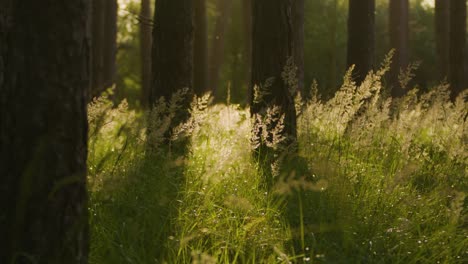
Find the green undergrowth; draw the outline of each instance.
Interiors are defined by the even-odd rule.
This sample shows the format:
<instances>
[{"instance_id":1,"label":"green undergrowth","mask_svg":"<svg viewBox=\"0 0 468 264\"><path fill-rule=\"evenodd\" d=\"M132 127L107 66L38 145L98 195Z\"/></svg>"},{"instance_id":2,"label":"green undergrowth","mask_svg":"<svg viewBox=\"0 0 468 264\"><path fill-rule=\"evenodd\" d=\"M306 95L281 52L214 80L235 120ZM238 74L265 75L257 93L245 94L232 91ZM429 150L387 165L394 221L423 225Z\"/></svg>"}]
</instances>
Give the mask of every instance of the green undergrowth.
<instances>
[{"instance_id":1,"label":"green undergrowth","mask_svg":"<svg viewBox=\"0 0 468 264\"><path fill-rule=\"evenodd\" d=\"M178 99L162 104L150 113L141 113L129 110L124 101L116 108L104 96L90 104L89 176L91 229L92 234L90 263L466 263L468 259L468 202L467 104L461 95L456 102L450 102L446 85L440 85L424 95L412 89L406 97L393 101L385 96L380 80L385 70L370 74L359 87L351 81L349 72L340 91L330 101L321 101L314 93L309 101L297 101L298 121L299 155L285 165L281 172L275 173L275 163L269 164L275 183L270 189L265 183L265 173L255 161L252 154L251 123L248 109L242 109L235 105L210 105L208 97L200 98L192 103L192 118L185 124L175 129L174 138L188 138L190 142L185 156L161 139ZM150 118L150 132L145 128Z\"/></svg>"}]
</instances>

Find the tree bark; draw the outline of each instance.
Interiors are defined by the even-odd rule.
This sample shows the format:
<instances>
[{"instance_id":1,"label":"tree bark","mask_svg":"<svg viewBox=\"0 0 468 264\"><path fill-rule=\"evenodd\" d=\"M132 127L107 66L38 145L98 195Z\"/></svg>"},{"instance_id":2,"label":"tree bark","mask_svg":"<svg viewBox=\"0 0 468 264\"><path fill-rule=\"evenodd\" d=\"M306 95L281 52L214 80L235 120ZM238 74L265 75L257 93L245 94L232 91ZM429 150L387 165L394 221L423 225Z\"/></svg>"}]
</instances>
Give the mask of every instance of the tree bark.
<instances>
[{"instance_id":1,"label":"tree bark","mask_svg":"<svg viewBox=\"0 0 468 264\"><path fill-rule=\"evenodd\" d=\"M436 47L438 63L438 67L441 79L444 79L448 77L449 65L449 57L450 19L450 1L444 0L435 0L435 33Z\"/></svg>"},{"instance_id":2,"label":"tree bark","mask_svg":"<svg viewBox=\"0 0 468 264\"><path fill-rule=\"evenodd\" d=\"M207 28L206 5L206 0L195 0L194 3L194 24L195 28L194 37L194 89L196 94L200 96L208 91L208 78L207 63L208 59L207 48Z\"/></svg>"},{"instance_id":3,"label":"tree bark","mask_svg":"<svg viewBox=\"0 0 468 264\"><path fill-rule=\"evenodd\" d=\"M116 76L116 65L117 43L117 19L118 5L117 0L106 0L105 20L105 24L104 41L105 45L103 51L103 62L104 88L108 88L112 86L115 82Z\"/></svg>"},{"instance_id":4,"label":"tree bark","mask_svg":"<svg viewBox=\"0 0 468 264\"><path fill-rule=\"evenodd\" d=\"M250 94L251 96L250 85L251 78L252 70L251 72L252 56L252 0L243 0L243 7L242 5L243 13L243 17L244 49L244 67L246 67L244 79L244 84L248 89L248 94L246 102L251 102Z\"/></svg>"},{"instance_id":5,"label":"tree bark","mask_svg":"<svg viewBox=\"0 0 468 264\"><path fill-rule=\"evenodd\" d=\"M104 84L104 59L103 55L104 51L105 29L105 17L106 3L101 0L93 0L92 3L92 22L91 26L92 32L92 50L91 59L92 57L91 66L91 84L89 94L91 99L96 96L100 94L103 90Z\"/></svg>"},{"instance_id":6,"label":"tree bark","mask_svg":"<svg viewBox=\"0 0 468 264\"><path fill-rule=\"evenodd\" d=\"M153 33L152 63L153 78L149 101L150 105L154 105L159 98L163 97L169 100L174 93L181 89L188 88L189 91L181 108L174 121L174 125L188 118L188 110L192 98L193 90L192 84L193 78L193 19L192 0L157 0L155 11L155 27Z\"/></svg>"},{"instance_id":7,"label":"tree bark","mask_svg":"<svg viewBox=\"0 0 468 264\"><path fill-rule=\"evenodd\" d=\"M373 69L374 62L375 28L375 0L349 0L348 33L347 56L347 66L355 65L354 72L354 79L359 84L364 80L368 72Z\"/></svg>"},{"instance_id":8,"label":"tree bark","mask_svg":"<svg viewBox=\"0 0 468 264\"><path fill-rule=\"evenodd\" d=\"M117 8L118 10L117 0L94 0L92 4L92 62L91 66L92 70L92 84L90 92L90 98L97 96L107 88L111 87L115 81L116 70L117 34Z\"/></svg>"},{"instance_id":9,"label":"tree bark","mask_svg":"<svg viewBox=\"0 0 468 264\"><path fill-rule=\"evenodd\" d=\"M297 76L298 88L297 86L298 91L304 94L304 0L294 0L292 9L293 13L293 23L294 45L293 44L294 63L297 68L297 73L296 78Z\"/></svg>"},{"instance_id":10,"label":"tree bark","mask_svg":"<svg viewBox=\"0 0 468 264\"><path fill-rule=\"evenodd\" d=\"M401 87L399 80L400 69L406 69L409 62L409 46L409 4L408 0L390 0L389 5L389 22L390 40L391 48L395 50L395 53L393 57L389 75L391 90L392 97L402 97L405 93L404 87Z\"/></svg>"},{"instance_id":11,"label":"tree bark","mask_svg":"<svg viewBox=\"0 0 468 264\"><path fill-rule=\"evenodd\" d=\"M5 0L0 2L0 95L0 159L2 163L0 167L0 248L0 263L28 263L51 264L72 263L86 264L87 260L89 239L86 182L87 128L86 101L89 84L89 43L88 28L90 0L65 1L61 0Z\"/></svg>"},{"instance_id":12,"label":"tree bark","mask_svg":"<svg viewBox=\"0 0 468 264\"><path fill-rule=\"evenodd\" d=\"M294 57L295 43L293 8L292 1L288 0L279 0L275 1L263 0L255 0L253 4L252 61L252 78L251 87L257 86L265 94L260 98L256 98L255 94L251 94L251 115L265 115L267 108L275 106L280 107L281 111L280 115L284 113L284 128L282 132L288 139L281 144L288 145L296 143L297 134L296 131L296 114L294 100L294 96L289 87L282 78L283 71L289 60ZM267 79L272 80L271 85L265 85ZM257 131L257 136L260 136L261 131Z\"/></svg>"},{"instance_id":13,"label":"tree bark","mask_svg":"<svg viewBox=\"0 0 468 264\"><path fill-rule=\"evenodd\" d=\"M151 0L141 0L140 27L140 41L141 63L141 81L142 93L141 103L144 108L148 107L150 87L151 87L151 59L152 36L151 32L152 28Z\"/></svg>"},{"instance_id":14,"label":"tree bark","mask_svg":"<svg viewBox=\"0 0 468 264\"><path fill-rule=\"evenodd\" d=\"M449 80L451 87L451 98L455 99L458 94L465 88L465 57L466 35L466 0L452 0L450 6L450 42L449 57L450 61L449 68Z\"/></svg>"},{"instance_id":15,"label":"tree bark","mask_svg":"<svg viewBox=\"0 0 468 264\"><path fill-rule=\"evenodd\" d=\"M216 19L211 47L209 67L209 85L210 89L215 97L219 96L218 95L218 85L220 68L221 68L224 57L225 41L225 34L228 24L229 17L232 4L232 0L219 0L217 4L217 9L219 13Z\"/></svg>"},{"instance_id":16,"label":"tree bark","mask_svg":"<svg viewBox=\"0 0 468 264\"><path fill-rule=\"evenodd\" d=\"M329 41L329 65L328 80L328 88L326 91L325 95L327 98L333 95L336 90L337 70L336 45L337 47L337 18L338 6L337 0L333 0L330 5L329 10L330 19L331 19L329 26L329 32L330 36Z\"/></svg>"}]
</instances>

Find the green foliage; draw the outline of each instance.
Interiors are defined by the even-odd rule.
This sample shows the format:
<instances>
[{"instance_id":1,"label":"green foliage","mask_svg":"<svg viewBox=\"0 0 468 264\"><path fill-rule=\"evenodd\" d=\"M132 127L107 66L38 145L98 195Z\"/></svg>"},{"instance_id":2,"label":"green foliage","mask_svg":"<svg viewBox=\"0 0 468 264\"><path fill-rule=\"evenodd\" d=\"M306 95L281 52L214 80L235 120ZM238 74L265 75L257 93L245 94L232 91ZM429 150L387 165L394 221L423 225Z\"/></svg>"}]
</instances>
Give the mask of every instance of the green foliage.
<instances>
[{"instance_id":1,"label":"green foliage","mask_svg":"<svg viewBox=\"0 0 468 264\"><path fill-rule=\"evenodd\" d=\"M164 147L162 142L148 136L144 128L148 118L156 118L154 114L142 115L127 108L125 102L114 108L107 98L96 99L89 107L90 123L89 184L91 192L90 204L92 232L90 263L396 263L466 263L468 256L468 217L466 193L468 189L467 115L468 107L463 94L453 103L449 100L447 85L439 85L423 95L412 89L404 98L393 102L385 96L381 79L388 67L388 59L382 69L370 74L359 87L350 80L351 72L346 75L341 89L329 101L322 101L316 95L304 103L297 103L300 114L298 119L299 155L287 163L287 167L277 173L276 183L269 189L251 153L251 138L252 125L248 110L235 105L209 105L210 97L196 98L192 104L191 119L170 131L174 141L180 136L190 138L190 151L182 157ZM168 109L160 120L171 118ZM149 144L160 151L148 151ZM167 133L163 128L158 134Z\"/></svg>"}]
</instances>

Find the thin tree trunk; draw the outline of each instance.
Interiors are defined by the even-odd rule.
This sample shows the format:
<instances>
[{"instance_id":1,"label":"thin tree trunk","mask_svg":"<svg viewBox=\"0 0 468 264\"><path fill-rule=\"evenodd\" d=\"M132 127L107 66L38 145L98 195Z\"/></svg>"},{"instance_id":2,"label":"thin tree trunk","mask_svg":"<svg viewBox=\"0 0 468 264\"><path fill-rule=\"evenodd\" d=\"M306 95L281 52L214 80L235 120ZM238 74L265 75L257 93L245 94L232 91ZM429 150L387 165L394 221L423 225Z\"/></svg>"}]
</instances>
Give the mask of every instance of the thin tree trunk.
<instances>
[{"instance_id":1,"label":"thin tree trunk","mask_svg":"<svg viewBox=\"0 0 468 264\"><path fill-rule=\"evenodd\" d=\"M293 50L294 62L297 68L296 78L297 78L298 85L297 87L298 91L304 94L304 0L294 0L292 5L293 5L292 9L293 15L293 27L294 41Z\"/></svg>"},{"instance_id":2,"label":"thin tree trunk","mask_svg":"<svg viewBox=\"0 0 468 264\"><path fill-rule=\"evenodd\" d=\"M219 74L222 63L224 59L225 37L225 33L228 25L228 18L230 14L232 4L232 0L219 0L217 5L217 9L219 13L216 19L211 47L209 67L209 86L215 97L219 96L218 95L218 88Z\"/></svg>"},{"instance_id":3,"label":"thin tree trunk","mask_svg":"<svg viewBox=\"0 0 468 264\"><path fill-rule=\"evenodd\" d=\"M466 34L466 0L452 0L450 7L450 44L449 57L450 61L449 70L449 80L451 87L451 96L453 100L465 88L465 56Z\"/></svg>"},{"instance_id":4,"label":"thin tree trunk","mask_svg":"<svg viewBox=\"0 0 468 264\"><path fill-rule=\"evenodd\" d=\"M390 13L389 18L389 22L390 40L391 48L395 49L395 53L392 60L391 69L389 74L392 97L402 97L405 93L404 87L401 87L399 80L399 74L401 69L407 69L409 58L409 8L409 4L408 0L390 0L389 5L389 9Z\"/></svg>"},{"instance_id":5,"label":"thin tree trunk","mask_svg":"<svg viewBox=\"0 0 468 264\"><path fill-rule=\"evenodd\" d=\"M92 71L92 86L89 94L91 98L97 96L107 88L111 87L115 81L116 72L117 32L117 8L118 10L117 0L97 0L92 2L92 61L91 65Z\"/></svg>"},{"instance_id":6,"label":"thin tree trunk","mask_svg":"<svg viewBox=\"0 0 468 264\"><path fill-rule=\"evenodd\" d=\"M104 39L105 45L103 49L103 76L104 74L103 83L103 88L107 88L112 86L115 82L116 76L116 65L117 43L117 19L118 5L117 0L106 0L105 21L105 33Z\"/></svg>"},{"instance_id":7,"label":"thin tree trunk","mask_svg":"<svg viewBox=\"0 0 468 264\"><path fill-rule=\"evenodd\" d=\"M297 136L296 129L296 114L294 100L294 94L290 91L289 86L282 78L282 74L289 59L293 58L294 54L294 42L295 38L293 29L294 23L291 11L293 7L290 0L279 0L274 2L267 0L257 0L253 2L252 63L252 87L257 87L264 95L259 98L253 94L251 96L251 115L254 116L258 114L265 115L267 109L276 106L280 107L280 115L284 113L284 128L281 133L287 137L287 141L280 143L288 146L295 144ZM261 131L255 131L256 136L260 137ZM267 79L270 79L270 84L266 85Z\"/></svg>"},{"instance_id":8,"label":"thin tree trunk","mask_svg":"<svg viewBox=\"0 0 468 264\"><path fill-rule=\"evenodd\" d=\"M244 67L246 67L245 72L244 81L244 85L250 89L250 85L252 70L251 72L252 56L252 0L243 0L243 5L242 7L243 11L243 15L244 51ZM250 95L252 91L248 90L248 95L246 98L247 102L251 101Z\"/></svg>"},{"instance_id":9,"label":"thin tree trunk","mask_svg":"<svg viewBox=\"0 0 468 264\"><path fill-rule=\"evenodd\" d=\"M441 79L444 79L448 77L449 61L449 54L450 22L450 1L446 0L435 0L435 35L437 55L438 63L438 67Z\"/></svg>"},{"instance_id":10,"label":"thin tree trunk","mask_svg":"<svg viewBox=\"0 0 468 264\"><path fill-rule=\"evenodd\" d=\"M89 41L88 28L90 0L65 1L61 0L7 0L0 2L0 92L0 157L1 162L0 171L0 263L86 264L89 244L86 182L87 126L86 106L89 83Z\"/></svg>"},{"instance_id":11,"label":"thin tree trunk","mask_svg":"<svg viewBox=\"0 0 468 264\"><path fill-rule=\"evenodd\" d=\"M208 89L208 67L207 62L208 58L207 49L207 28L206 5L206 0L196 0L194 3L194 24L195 28L194 37L194 90L197 95L203 95Z\"/></svg>"},{"instance_id":12,"label":"thin tree trunk","mask_svg":"<svg viewBox=\"0 0 468 264\"><path fill-rule=\"evenodd\" d=\"M92 51L91 58L92 56L91 67L91 85L89 94L91 98L98 95L103 90L104 82L104 59L103 55L105 47L104 48L105 34L105 15L106 3L103 1L96 0L92 2Z\"/></svg>"},{"instance_id":13,"label":"thin tree trunk","mask_svg":"<svg viewBox=\"0 0 468 264\"><path fill-rule=\"evenodd\" d=\"M189 115L188 110L192 98L193 90L192 86L193 76L193 19L192 0L157 0L155 11L155 27L153 31L152 62L153 79L149 99L150 105L154 105L161 96L169 100L173 94L181 89L188 88L188 92L182 105L173 122L174 125L186 120Z\"/></svg>"},{"instance_id":14,"label":"thin tree trunk","mask_svg":"<svg viewBox=\"0 0 468 264\"><path fill-rule=\"evenodd\" d=\"M354 72L354 78L357 83L361 83L365 78L368 72L373 69L374 60L375 30L375 0L349 0L348 32L347 66L355 65Z\"/></svg>"},{"instance_id":15,"label":"thin tree trunk","mask_svg":"<svg viewBox=\"0 0 468 264\"><path fill-rule=\"evenodd\" d=\"M140 15L141 19L140 26L140 41L141 63L141 81L142 93L141 103L144 108L147 108L149 100L149 93L151 85L151 58L152 36L151 29L152 31L152 27L151 0L141 0L141 11Z\"/></svg>"},{"instance_id":16,"label":"thin tree trunk","mask_svg":"<svg viewBox=\"0 0 468 264\"><path fill-rule=\"evenodd\" d=\"M336 88L337 73L336 43L337 21L337 0L333 0L330 7L329 12L331 21L329 27L329 32L330 36L329 43L330 43L329 48L329 62L328 83L328 87L326 97L331 96L335 92Z\"/></svg>"}]
</instances>

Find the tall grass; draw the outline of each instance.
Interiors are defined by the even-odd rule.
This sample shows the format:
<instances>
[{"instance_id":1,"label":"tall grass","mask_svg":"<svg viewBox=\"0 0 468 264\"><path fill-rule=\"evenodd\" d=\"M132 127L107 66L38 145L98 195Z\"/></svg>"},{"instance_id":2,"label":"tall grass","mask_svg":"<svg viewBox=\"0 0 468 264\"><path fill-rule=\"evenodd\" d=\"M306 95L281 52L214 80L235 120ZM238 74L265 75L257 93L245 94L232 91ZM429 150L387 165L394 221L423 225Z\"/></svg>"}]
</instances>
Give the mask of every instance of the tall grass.
<instances>
[{"instance_id":1,"label":"tall grass","mask_svg":"<svg viewBox=\"0 0 468 264\"><path fill-rule=\"evenodd\" d=\"M468 259L467 169L468 159L467 143L468 137L466 91L454 103L449 100L447 85L442 84L423 95L413 89L403 98L393 101L385 96L386 92L381 80L387 68L385 63L381 70L370 74L360 86L352 82L349 71L340 90L330 101L323 101L315 95L305 103L298 102L299 157L289 163L289 168L276 175L275 185L269 189L265 183L265 177L251 154L251 122L248 109L242 109L235 105L210 105L208 97L193 100L191 120L175 129L173 140L183 137L190 139L189 151L185 156L164 147L160 137L168 131L160 129L171 114L170 105L162 102L159 111L143 114L130 110L124 102L114 109L108 99L101 98L90 105L90 132L89 176L92 237L90 263L466 263ZM154 126L149 133L145 130L148 118L162 122ZM156 151L148 149L148 139L152 145Z\"/></svg>"}]
</instances>

